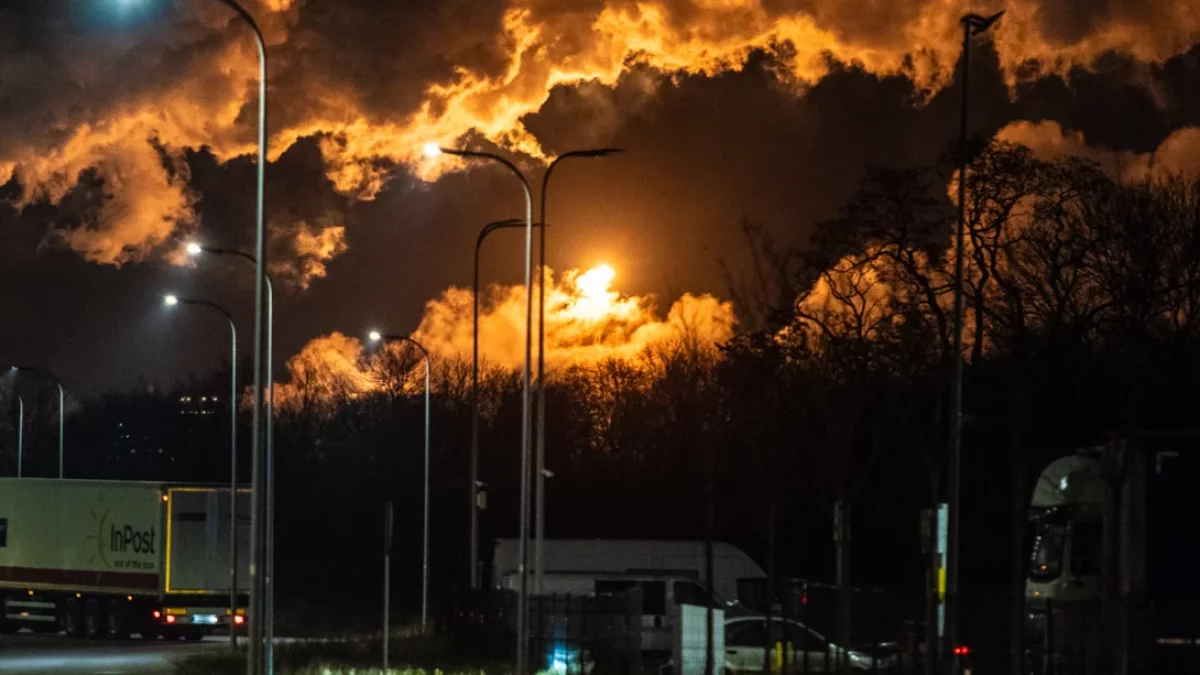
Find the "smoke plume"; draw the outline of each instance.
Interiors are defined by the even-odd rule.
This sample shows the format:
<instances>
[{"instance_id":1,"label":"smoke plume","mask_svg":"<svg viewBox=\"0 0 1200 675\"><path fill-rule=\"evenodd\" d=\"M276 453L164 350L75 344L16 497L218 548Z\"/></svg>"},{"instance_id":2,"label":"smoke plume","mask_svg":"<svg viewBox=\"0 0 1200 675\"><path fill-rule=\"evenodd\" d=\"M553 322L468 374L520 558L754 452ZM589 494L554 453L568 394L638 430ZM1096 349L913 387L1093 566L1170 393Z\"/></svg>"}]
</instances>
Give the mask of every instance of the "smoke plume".
<instances>
[{"instance_id":1,"label":"smoke plume","mask_svg":"<svg viewBox=\"0 0 1200 675\"><path fill-rule=\"evenodd\" d=\"M423 143L487 142L536 159L550 153L524 125L525 117L539 110L556 87L611 87L631 72L706 76L743 67L754 52L767 53L782 83L800 95L838 64L852 65L875 75L904 75L926 96L951 82L960 47L961 2L915 0L887 3L835 0L597 0L577 4L538 0L320 3L263 0L250 6L267 36L271 58L271 159L306 137L317 138L328 179L344 194L363 200L376 196L399 165L428 180L458 164L419 157ZM246 27L221 6L178 6L157 15L128 9L117 25L88 25L74 3L39 3L36 9L3 11L0 25L27 40L4 40L2 81L11 101L0 108L0 184L14 179L20 187L19 208L37 202L60 203L91 171L101 183L101 204L64 229L63 240L91 261L109 265L144 259L195 222L194 201L180 160L185 150L205 148L223 162L254 152L257 58ZM1189 48L1200 31L1200 15L1189 2L1014 0L990 36L1008 83L1090 67L1100 55L1117 51L1145 63L1158 63ZM308 279L319 276L322 262L341 249L327 239L313 245L308 225L292 227ZM990 1L970 9L981 12L1001 7Z\"/></svg>"},{"instance_id":2,"label":"smoke plume","mask_svg":"<svg viewBox=\"0 0 1200 675\"><path fill-rule=\"evenodd\" d=\"M1145 153L1113 150L1090 145L1082 132L1063 130L1059 123L1052 121L1031 122L1022 121L1009 124L996 133L996 140L1019 144L1029 148L1037 159L1049 161L1068 155L1093 161L1114 176L1130 182L1179 174L1195 175L1200 172L1200 127L1187 127L1176 130L1163 140L1155 150Z\"/></svg>"},{"instance_id":3,"label":"smoke plume","mask_svg":"<svg viewBox=\"0 0 1200 675\"><path fill-rule=\"evenodd\" d=\"M568 271L556 282L547 270L546 357L548 372L571 365L593 363L607 359L634 359L649 348L679 345L710 347L728 340L733 334L736 321L732 304L707 295L685 294L672 304L664 319L656 315L651 297L624 296L610 287L616 273L605 265L584 272ZM281 409L345 398L380 388L360 340L336 333L314 339L287 362L289 381L276 387L276 397ZM525 292L523 286L491 286L482 297L479 328L481 361L505 368L516 368L524 363ZM433 360L471 359L473 302L470 290L451 287L427 303L423 317L413 337L430 350Z\"/></svg>"}]
</instances>

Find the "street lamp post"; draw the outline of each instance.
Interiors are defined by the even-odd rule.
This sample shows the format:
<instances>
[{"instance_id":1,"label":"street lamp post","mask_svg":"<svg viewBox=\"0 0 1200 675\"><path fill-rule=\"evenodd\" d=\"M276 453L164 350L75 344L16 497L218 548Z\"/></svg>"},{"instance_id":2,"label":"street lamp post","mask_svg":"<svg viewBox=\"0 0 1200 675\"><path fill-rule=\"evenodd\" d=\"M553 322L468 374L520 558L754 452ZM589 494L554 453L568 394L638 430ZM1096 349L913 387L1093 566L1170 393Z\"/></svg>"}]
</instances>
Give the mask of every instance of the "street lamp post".
<instances>
[{"instance_id":1,"label":"street lamp post","mask_svg":"<svg viewBox=\"0 0 1200 675\"><path fill-rule=\"evenodd\" d=\"M52 372L43 368L28 366L12 366L9 371L18 372L22 371L47 376L55 382L58 392L59 427L58 434L59 479L65 478L64 450L64 443L65 395L63 386L60 378Z\"/></svg>"},{"instance_id":2,"label":"street lamp post","mask_svg":"<svg viewBox=\"0 0 1200 675\"><path fill-rule=\"evenodd\" d=\"M473 339L471 404L472 408L469 489L470 502L469 507L469 577L471 589L478 589L479 585L478 563L479 519L477 500L477 492L479 484L479 264L481 247L486 237L496 229L519 227L525 224L519 219L508 219L490 223L484 226L477 238L474 253L473 300Z\"/></svg>"},{"instance_id":3,"label":"street lamp post","mask_svg":"<svg viewBox=\"0 0 1200 675\"><path fill-rule=\"evenodd\" d=\"M23 396L17 395L18 405L18 446L17 469L17 477L21 479L23 468L23 430L25 414L24 411L24 403Z\"/></svg>"},{"instance_id":4,"label":"street lamp post","mask_svg":"<svg viewBox=\"0 0 1200 675\"><path fill-rule=\"evenodd\" d=\"M431 365L429 352L422 344L410 336L385 335L373 330L368 337L374 342L386 344L392 342L409 342L422 352L424 360L424 468L423 487L424 493L422 547L422 583L421 622L422 632L426 632L428 611L430 495L430 391Z\"/></svg>"},{"instance_id":5,"label":"street lamp post","mask_svg":"<svg viewBox=\"0 0 1200 675\"><path fill-rule=\"evenodd\" d=\"M951 367L951 389L949 419L950 424L948 470L949 477L947 551L946 571L947 595L944 652L949 649L951 674L959 672L958 623L960 602L959 593L959 570L961 515L961 456L963 359L962 352L964 312L964 245L966 213L966 174L969 161L969 151L967 146L970 39L991 27L1005 13L1002 11L989 17L972 14L965 15L960 20L963 30L962 55L962 91L960 125L960 163L958 181L958 214L955 243L954 288L954 332L952 340Z\"/></svg>"},{"instance_id":6,"label":"street lamp post","mask_svg":"<svg viewBox=\"0 0 1200 675\"><path fill-rule=\"evenodd\" d=\"M237 467L238 463L237 440L237 335L235 322L231 314L221 306L210 301L184 298L169 294L163 297L166 306L187 305L208 307L219 312L228 320L231 333L231 359L230 412L231 416L230 429L231 469L230 488L230 585L229 604L230 608L229 625L231 646L236 648L237 640L235 621L237 614L238 567L237 544Z\"/></svg>"},{"instance_id":7,"label":"street lamp post","mask_svg":"<svg viewBox=\"0 0 1200 675\"><path fill-rule=\"evenodd\" d=\"M258 93L257 156L255 190L255 252L256 266L253 399L252 428L252 489L250 591L248 675L272 671L273 665L263 657L263 632L260 627L264 613L262 570L266 565L259 564L263 554L259 540L261 509L265 504L260 484L260 468L263 463L262 448L265 443L262 425L263 403L262 384L268 375L265 371L264 336L267 331L263 304L266 293L266 278L267 258L264 207L264 180L267 157L267 57L265 40L257 23L251 14L235 0L215 0L233 10L250 28L254 36L259 64Z\"/></svg>"},{"instance_id":8,"label":"street lamp post","mask_svg":"<svg viewBox=\"0 0 1200 675\"><path fill-rule=\"evenodd\" d=\"M535 486L534 579L534 591L538 594L542 593L543 562L542 558L544 534L545 505L545 297L546 259L546 209L548 185L553 170L561 161L571 158L603 157L622 152L620 148L601 148L570 151L555 158L546 169L541 186L539 222L542 226L539 233L539 268L538 281L539 297L538 306L539 310L537 411Z\"/></svg>"},{"instance_id":9,"label":"street lamp post","mask_svg":"<svg viewBox=\"0 0 1200 675\"><path fill-rule=\"evenodd\" d=\"M532 198L530 186L522 172L510 161L492 153L440 148L434 144L427 144L424 151L427 156L434 157L443 153L470 159L478 159L492 161L502 164L516 176L523 189L525 200L525 269L526 309L525 354L523 374L522 406L521 487L520 523L519 584L517 630L517 675L526 675L528 625L528 555L529 533L531 436L530 419L530 389L532 358Z\"/></svg>"},{"instance_id":10,"label":"street lamp post","mask_svg":"<svg viewBox=\"0 0 1200 675\"><path fill-rule=\"evenodd\" d=\"M264 641L267 672L273 672L274 603L275 561L274 523L275 461L273 438L273 395L274 391L273 372L273 278L266 274L266 303L267 321L266 350L267 388L265 462L267 477L265 507L265 591ZM195 257L201 254L235 256L256 265L257 259L252 255L241 250L204 246L192 241L186 248L188 255ZM231 624L231 640L237 640L232 635L233 629Z\"/></svg>"}]
</instances>

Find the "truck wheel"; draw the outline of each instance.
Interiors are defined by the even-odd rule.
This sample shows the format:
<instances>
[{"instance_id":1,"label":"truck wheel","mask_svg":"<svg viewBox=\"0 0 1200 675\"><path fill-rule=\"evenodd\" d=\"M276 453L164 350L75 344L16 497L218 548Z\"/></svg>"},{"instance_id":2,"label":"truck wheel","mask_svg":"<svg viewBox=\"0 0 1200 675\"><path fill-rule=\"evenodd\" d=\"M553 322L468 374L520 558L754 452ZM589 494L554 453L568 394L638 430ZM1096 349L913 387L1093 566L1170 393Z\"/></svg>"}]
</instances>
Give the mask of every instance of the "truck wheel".
<instances>
[{"instance_id":1,"label":"truck wheel","mask_svg":"<svg viewBox=\"0 0 1200 675\"><path fill-rule=\"evenodd\" d=\"M69 598L64 605L62 619L63 629L68 637L77 638L82 638L84 633L83 624L83 611L82 604L77 598Z\"/></svg>"},{"instance_id":2,"label":"truck wheel","mask_svg":"<svg viewBox=\"0 0 1200 675\"><path fill-rule=\"evenodd\" d=\"M190 642L197 642L202 641L206 634L206 631L202 630L190 630L184 632L183 635L186 640Z\"/></svg>"},{"instance_id":3,"label":"truck wheel","mask_svg":"<svg viewBox=\"0 0 1200 675\"><path fill-rule=\"evenodd\" d=\"M119 600L114 598L109 601L107 609L107 629L106 634L109 639L121 640L128 639L130 632L128 621L127 609L124 603Z\"/></svg>"},{"instance_id":4,"label":"truck wheel","mask_svg":"<svg viewBox=\"0 0 1200 675\"><path fill-rule=\"evenodd\" d=\"M105 622L102 607L99 600L95 598L90 598L85 604L85 637L89 639L99 638L105 636Z\"/></svg>"},{"instance_id":5,"label":"truck wheel","mask_svg":"<svg viewBox=\"0 0 1200 675\"><path fill-rule=\"evenodd\" d=\"M18 629L16 623L6 620L5 616L7 613L7 599L0 596L0 634L5 634L14 632Z\"/></svg>"}]
</instances>

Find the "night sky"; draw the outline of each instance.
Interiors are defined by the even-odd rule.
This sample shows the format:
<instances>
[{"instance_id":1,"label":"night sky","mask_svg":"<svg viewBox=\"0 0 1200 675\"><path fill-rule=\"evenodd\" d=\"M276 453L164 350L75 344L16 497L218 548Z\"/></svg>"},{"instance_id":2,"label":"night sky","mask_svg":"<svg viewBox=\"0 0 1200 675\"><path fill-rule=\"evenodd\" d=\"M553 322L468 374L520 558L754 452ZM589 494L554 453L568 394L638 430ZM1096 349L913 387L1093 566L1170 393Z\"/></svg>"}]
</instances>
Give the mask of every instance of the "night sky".
<instances>
[{"instance_id":1,"label":"night sky","mask_svg":"<svg viewBox=\"0 0 1200 675\"><path fill-rule=\"evenodd\" d=\"M717 268L744 260L741 222L759 223L782 242L802 245L812 224L835 215L868 166L931 165L957 136L959 14L1000 8L923 0L887 4L827 0L504 2L266 0L248 4L269 42L271 157L266 198L277 295L277 369L310 340L335 330L357 335L376 325L394 333L415 329L425 303L450 286L470 285L472 246L485 222L522 215L521 194L511 177L493 168L434 164L419 155L423 141L508 152L539 182L545 157L580 147L618 146L624 155L561 165L550 190L548 264L555 271L610 263L621 293L657 295L660 311L684 292L729 296ZM0 360L55 369L75 394L127 388L143 380L167 386L210 372L227 356L227 328L215 314L163 310L160 292L217 300L233 310L250 354L252 268L238 259L179 265L184 241L250 250L253 233L253 148L257 66L248 30L218 2L7 2L0 17L0 318ZM1194 168L1200 148L1200 16L1188 1L1012 2L994 34L975 43L971 81L971 131L1091 157L1127 173L1153 161L1174 169ZM522 236L509 230L494 235L485 249L483 279L510 284L521 281Z\"/></svg>"}]
</instances>

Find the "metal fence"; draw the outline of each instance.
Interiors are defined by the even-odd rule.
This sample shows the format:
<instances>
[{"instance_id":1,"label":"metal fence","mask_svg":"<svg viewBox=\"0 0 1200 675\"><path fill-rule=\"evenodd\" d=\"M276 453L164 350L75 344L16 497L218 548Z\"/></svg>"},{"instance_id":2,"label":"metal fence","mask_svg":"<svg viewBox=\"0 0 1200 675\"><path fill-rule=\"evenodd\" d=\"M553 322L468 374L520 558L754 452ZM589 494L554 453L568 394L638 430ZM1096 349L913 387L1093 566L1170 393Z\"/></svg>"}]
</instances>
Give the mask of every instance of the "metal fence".
<instances>
[{"instance_id":1,"label":"metal fence","mask_svg":"<svg viewBox=\"0 0 1200 675\"><path fill-rule=\"evenodd\" d=\"M528 659L534 671L566 675L576 673L594 675L631 675L642 672L641 652L642 596L640 589L635 588L623 593L587 595L543 595L530 597ZM474 655L515 661L516 638L517 595L510 591L482 591L460 595L453 604L447 624L454 637L455 648Z\"/></svg>"},{"instance_id":2,"label":"metal fence","mask_svg":"<svg viewBox=\"0 0 1200 675\"><path fill-rule=\"evenodd\" d=\"M642 671L642 593L637 587L626 592L617 594L577 595L544 595L530 597L530 662L538 670L559 673L633 674Z\"/></svg>"},{"instance_id":3,"label":"metal fence","mask_svg":"<svg viewBox=\"0 0 1200 675\"><path fill-rule=\"evenodd\" d=\"M1193 675L1200 672L1200 641L1191 630L1175 630L1181 623L1161 606L1131 601L1112 606L1096 601L1059 602L1048 601L1027 607L1024 640L1024 672L1030 675L1107 675L1121 673L1132 675ZM1184 620L1182 628L1195 626L1195 620Z\"/></svg>"}]
</instances>

